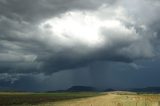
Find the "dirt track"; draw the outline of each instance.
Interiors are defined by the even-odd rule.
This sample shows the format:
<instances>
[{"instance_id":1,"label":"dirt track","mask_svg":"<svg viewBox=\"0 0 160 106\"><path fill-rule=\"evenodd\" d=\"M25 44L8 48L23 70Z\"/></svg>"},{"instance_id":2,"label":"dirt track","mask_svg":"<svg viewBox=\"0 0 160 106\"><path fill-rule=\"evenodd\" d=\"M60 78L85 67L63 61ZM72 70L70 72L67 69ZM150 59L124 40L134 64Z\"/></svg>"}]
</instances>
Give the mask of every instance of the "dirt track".
<instances>
[{"instance_id":1,"label":"dirt track","mask_svg":"<svg viewBox=\"0 0 160 106\"><path fill-rule=\"evenodd\" d=\"M52 103L42 104L37 106L160 106L160 96L158 95L140 95L132 94L128 94L122 95L124 94L108 93L110 94L105 94L101 96L87 98L81 99L79 99L64 101Z\"/></svg>"},{"instance_id":2,"label":"dirt track","mask_svg":"<svg viewBox=\"0 0 160 106\"><path fill-rule=\"evenodd\" d=\"M147 96L131 95L124 95L110 94L106 94L106 95L95 97L93 97L85 99L72 100L68 101L60 102L55 104L55 106L160 106L160 98L159 96L155 96L151 95Z\"/></svg>"}]
</instances>

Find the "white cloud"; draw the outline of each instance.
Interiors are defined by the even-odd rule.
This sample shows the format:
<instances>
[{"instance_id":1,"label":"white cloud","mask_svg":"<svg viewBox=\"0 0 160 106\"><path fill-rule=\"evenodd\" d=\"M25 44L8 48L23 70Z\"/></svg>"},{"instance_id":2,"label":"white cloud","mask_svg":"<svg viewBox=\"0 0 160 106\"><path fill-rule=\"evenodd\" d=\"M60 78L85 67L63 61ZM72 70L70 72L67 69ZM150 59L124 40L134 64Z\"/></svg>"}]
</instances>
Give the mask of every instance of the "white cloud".
<instances>
[{"instance_id":1,"label":"white cloud","mask_svg":"<svg viewBox=\"0 0 160 106\"><path fill-rule=\"evenodd\" d=\"M113 8L102 5L100 8L94 11L70 11L60 15L59 17L54 17L43 22L38 26L43 33L42 37L43 36L45 36L48 42L47 42L50 47L54 49L54 45L60 45L65 48L72 48L73 50L77 50L76 47L80 47L84 50L91 51L93 52L93 50L105 49L105 51L109 51L111 50L117 52L114 54L121 55L125 55L131 58L146 57L151 57L153 54L152 48L148 37L143 37L138 33L134 27L127 27L123 21L127 22L131 22L130 25L133 22L127 15L124 8L122 7ZM146 49L142 49L145 45ZM104 14L106 11L106 15ZM89 51L87 54L90 53Z\"/></svg>"},{"instance_id":2,"label":"white cloud","mask_svg":"<svg viewBox=\"0 0 160 106\"><path fill-rule=\"evenodd\" d=\"M46 36L49 38L53 38L48 41L52 40L51 41L51 42L55 40L55 39L64 44L64 46L68 45L72 45L83 44L90 47L98 45L102 45L101 46L108 41L108 42L113 40L111 39L117 39L121 38L130 37L134 39L136 39L137 36L134 30L135 29L130 29L125 26L121 21L121 20L116 18L119 14L123 15L123 11L119 11L120 8L115 9L111 15L110 17L105 17L105 19L101 19L104 18L104 10L106 10L106 13L108 8L103 6L98 9L99 10L93 11L70 11L65 13L58 17L54 17L43 22L39 25L40 29L46 34L41 36ZM102 33L102 30L106 30L104 31L109 33L106 34ZM123 18L126 16L122 16ZM106 14L107 16L109 15L107 14ZM134 34L134 36L131 35Z\"/></svg>"}]
</instances>

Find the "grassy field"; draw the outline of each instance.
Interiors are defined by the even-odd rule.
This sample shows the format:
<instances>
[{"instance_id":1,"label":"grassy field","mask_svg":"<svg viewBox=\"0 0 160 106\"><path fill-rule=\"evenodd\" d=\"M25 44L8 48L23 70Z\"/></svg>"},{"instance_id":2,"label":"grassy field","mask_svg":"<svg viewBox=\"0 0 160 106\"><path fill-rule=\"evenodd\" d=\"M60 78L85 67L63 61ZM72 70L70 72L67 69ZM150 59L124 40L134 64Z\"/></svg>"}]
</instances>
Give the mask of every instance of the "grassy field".
<instances>
[{"instance_id":1,"label":"grassy field","mask_svg":"<svg viewBox=\"0 0 160 106\"><path fill-rule=\"evenodd\" d=\"M65 92L57 93L59 92L49 93L15 93L17 92L13 93L2 92L0 94L0 106L18 106L16 105L23 106L21 105L25 106L29 106L39 104L44 104L50 102L54 102L66 100L80 98L84 98L96 96L100 95L100 93L92 92Z\"/></svg>"},{"instance_id":2,"label":"grassy field","mask_svg":"<svg viewBox=\"0 0 160 106\"><path fill-rule=\"evenodd\" d=\"M68 93L67 92L65 93L0 93L0 106L160 106L160 95L158 94L141 94L126 92L117 92L103 93L85 92L81 92L77 93L72 92Z\"/></svg>"},{"instance_id":3,"label":"grassy field","mask_svg":"<svg viewBox=\"0 0 160 106\"><path fill-rule=\"evenodd\" d=\"M115 92L111 93L106 93L105 95L94 97L89 98L85 99L80 99L69 101L65 101L61 102L51 103L45 104L45 106L160 106L160 95L158 94L141 94L125 92ZM39 106L43 106L43 104L41 105L36 105Z\"/></svg>"}]
</instances>

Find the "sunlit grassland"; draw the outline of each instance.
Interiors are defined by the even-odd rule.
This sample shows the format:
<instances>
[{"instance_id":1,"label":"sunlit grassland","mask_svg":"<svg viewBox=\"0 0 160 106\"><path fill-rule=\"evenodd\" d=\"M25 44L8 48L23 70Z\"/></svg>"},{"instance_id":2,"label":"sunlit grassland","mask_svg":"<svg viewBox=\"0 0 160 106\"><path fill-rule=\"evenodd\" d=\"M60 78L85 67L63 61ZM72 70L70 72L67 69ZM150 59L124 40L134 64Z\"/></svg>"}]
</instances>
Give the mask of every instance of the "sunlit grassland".
<instances>
[{"instance_id":1,"label":"sunlit grassland","mask_svg":"<svg viewBox=\"0 0 160 106\"><path fill-rule=\"evenodd\" d=\"M140 93L122 92L108 92L110 93L102 92L104 93L96 92L65 92L57 93L59 92L56 92L52 93L0 93L0 106L160 106L160 94L150 94Z\"/></svg>"},{"instance_id":2,"label":"sunlit grassland","mask_svg":"<svg viewBox=\"0 0 160 106\"><path fill-rule=\"evenodd\" d=\"M37 106L160 106L160 95L158 94L141 94L125 92L114 92L110 93L104 93L104 95L94 97L86 98L77 99L73 100L69 100L58 102L54 102L54 103L52 102L44 104L34 105Z\"/></svg>"}]
</instances>

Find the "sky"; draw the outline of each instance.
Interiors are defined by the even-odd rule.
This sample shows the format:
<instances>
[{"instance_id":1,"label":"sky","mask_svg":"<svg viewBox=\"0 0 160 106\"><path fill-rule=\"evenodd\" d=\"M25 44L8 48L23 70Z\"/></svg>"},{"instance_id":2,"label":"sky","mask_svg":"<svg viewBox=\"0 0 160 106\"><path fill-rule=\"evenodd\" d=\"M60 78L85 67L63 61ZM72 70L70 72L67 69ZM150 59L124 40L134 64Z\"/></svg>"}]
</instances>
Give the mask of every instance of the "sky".
<instances>
[{"instance_id":1,"label":"sky","mask_svg":"<svg viewBox=\"0 0 160 106\"><path fill-rule=\"evenodd\" d=\"M10 89L32 91L62 90L74 86L91 86L100 89L104 89L111 88L115 89L138 88L154 86L160 86L160 41L160 0L0 0L0 89L6 90Z\"/></svg>"}]
</instances>

